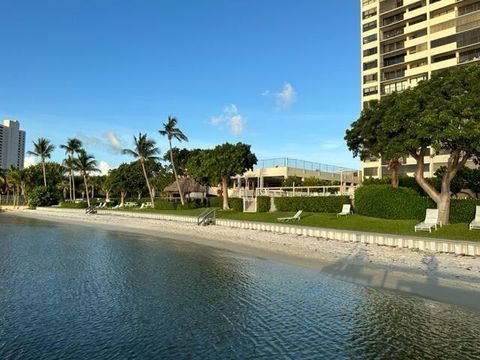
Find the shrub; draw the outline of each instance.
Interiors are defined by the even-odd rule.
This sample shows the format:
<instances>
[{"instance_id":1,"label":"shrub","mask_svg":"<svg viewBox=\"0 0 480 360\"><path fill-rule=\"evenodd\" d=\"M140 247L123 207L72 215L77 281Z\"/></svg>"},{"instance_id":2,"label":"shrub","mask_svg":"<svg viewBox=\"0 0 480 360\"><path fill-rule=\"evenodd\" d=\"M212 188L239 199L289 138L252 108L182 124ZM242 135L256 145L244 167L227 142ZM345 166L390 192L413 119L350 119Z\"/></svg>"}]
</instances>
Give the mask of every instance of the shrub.
<instances>
[{"instance_id":1,"label":"shrub","mask_svg":"<svg viewBox=\"0 0 480 360\"><path fill-rule=\"evenodd\" d=\"M75 203L77 202L62 202L60 203L60 207L64 208L75 209L84 209L88 206L86 201Z\"/></svg>"},{"instance_id":2,"label":"shrub","mask_svg":"<svg viewBox=\"0 0 480 360\"><path fill-rule=\"evenodd\" d=\"M428 208L436 208L436 206L430 198L420 196L417 192L412 189L401 187L395 189L388 185L363 185L355 191L355 211L359 214L372 217L391 219L413 219L422 220L425 216L425 210Z\"/></svg>"},{"instance_id":3,"label":"shrub","mask_svg":"<svg viewBox=\"0 0 480 360\"><path fill-rule=\"evenodd\" d=\"M199 205L197 203L193 202L186 202L183 206L180 202L180 205L179 203L176 209L179 210L186 210L199 208Z\"/></svg>"},{"instance_id":4,"label":"shrub","mask_svg":"<svg viewBox=\"0 0 480 360\"><path fill-rule=\"evenodd\" d=\"M235 211L239 212L243 212L243 199L239 198L229 198L229 207Z\"/></svg>"},{"instance_id":5,"label":"shrub","mask_svg":"<svg viewBox=\"0 0 480 360\"><path fill-rule=\"evenodd\" d=\"M271 205L271 201L270 197L264 196L259 196L256 198L257 204L257 212L263 213L271 211L270 210Z\"/></svg>"},{"instance_id":6,"label":"shrub","mask_svg":"<svg viewBox=\"0 0 480 360\"><path fill-rule=\"evenodd\" d=\"M156 199L154 205L155 209L162 210L175 210L177 207L177 203L168 201L169 200L161 199Z\"/></svg>"},{"instance_id":7,"label":"shrub","mask_svg":"<svg viewBox=\"0 0 480 360\"><path fill-rule=\"evenodd\" d=\"M28 192L27 196L28 198L28 207L35 208L39 206L49 206L58 204L58 199L55 193L49 189L42 186L37 186Z\"/></svg>"},{"instance_id":8,"label":"shrub","mask_svg":"<svg viewBox=\"0 0 480 360\"><path fill-rule=\"evenodd\" d=\"M343 204L349 204L350 200L348 196L328 196L324 197L280 197L274 199L275 205L278 211L292 211L290 212L301 210L308 212L331 213L337 213L341 211Z\"/></svg>"},{"instance_id":9,"label":"shrub","mask_svg":"<svg viewBox=\"0 0 480 360\"><path fill-rule=\"evenodd\" d=\"M238 212L243 212L243 199L239 198L229 198L229 205L230 209L231 209ZM213 197L209 198L209 205L210 207L214 207L223 208L223 198L224 197L221 196L217 197Z\"/></svg>"},{"instance_id":10,"label":"shrub","mask_svg":"<svg viewBox=\"0 0 480 360\"><path fill-rule=\"evenodd\" d=\"M475 210L476 206L480 206L480 200L472 199L451 199L450 216L450 223L470 223L474 219L475 215Z\"/></svg>"},{"instance_id":11,"label":"shrub","mask_svg":"<svg viewBox=\"0 0 480 360\"><path fill-rule=\"evenodd\" d=\"M210 207L215 207L222 208L223 206L223 197L219 196L220 197L210 197L208 198L208 202Z\"/></svg>"}]
</instances>

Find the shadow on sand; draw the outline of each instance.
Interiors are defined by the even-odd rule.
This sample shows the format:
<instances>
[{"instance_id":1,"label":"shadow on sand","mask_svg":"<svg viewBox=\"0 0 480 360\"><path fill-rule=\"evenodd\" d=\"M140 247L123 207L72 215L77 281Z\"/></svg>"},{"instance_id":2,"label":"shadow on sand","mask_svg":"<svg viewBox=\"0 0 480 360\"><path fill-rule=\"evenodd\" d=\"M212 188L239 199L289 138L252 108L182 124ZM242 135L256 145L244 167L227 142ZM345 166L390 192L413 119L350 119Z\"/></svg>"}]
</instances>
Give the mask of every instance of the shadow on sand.
<instances>
[{"instance_id":1,"label":"shadow on sand","mask_svg":"<svg viewBox=\"0 0 480 360\"><path fill-rule=\"evenodd\" d=\"M358 252L347 257L342 258L332 264L322 267L320 271L334 278L366 286L411 294L442 302L465 306L480 311L480 289L477 277L463 276L462 277L439 272L440 262L433 254L426 254L416 268L392 264L387 266L370 263L367 252L360 250Z\"/></svg>"}]
</instances>

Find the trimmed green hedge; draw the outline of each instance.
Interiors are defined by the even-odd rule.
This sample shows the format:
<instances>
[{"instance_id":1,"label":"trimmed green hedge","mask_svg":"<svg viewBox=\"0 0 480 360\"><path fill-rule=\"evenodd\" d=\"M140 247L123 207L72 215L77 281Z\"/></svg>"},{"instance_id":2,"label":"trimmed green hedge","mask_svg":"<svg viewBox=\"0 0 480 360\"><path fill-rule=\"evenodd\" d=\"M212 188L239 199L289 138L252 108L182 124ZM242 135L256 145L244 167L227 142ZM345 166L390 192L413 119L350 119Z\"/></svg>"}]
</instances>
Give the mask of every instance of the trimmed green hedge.
<instances>
[{"instance_id":1,"label":"trimmed green hedge","mask_svg":"<svg viewBox=\"0 0 480 360\"><path fill-rule=\"evenodd\" d=\"M480 206L480 200L472 199L452 199L451 203L450 212L450 223L470 223L474 219L475 215L475 210L476 206Z\"/></svg>"},{"instance_id":2,"label":"trimmed green hedge","mask_svg":"<svg viewBox=\"0 0 480 360\"><path fill-rule=\"evenodd\" d=\"M176 210L183 210L196 209L200 207L197 203L193 202L186 202L183 206L180 202L177 207Z\"/></svg>"},{"instance_id":3,"label":"trimmed green hedge","mask_svg":"<svg viewBox=\"0 0 480 360\"><path fill-rule=\"evenodd\" d=\"M60 205L61 208L78 209L84 209L88 207L86 200L81 202L76 203L74 202L61 202Z\"/></svg>"},{"instance_id":4,"label":"trimmed green hedge","mask_svg":"<svg viewBox=\"0 0 480 360\"><path fill-rule=\"evenodd\" d=\"M266 196L259 196L256 198L257 204L257 212L263 213L268 212L270 211L271 205L271 201L270 197Z\"/></svg>"},{"instance_id":5,"label":"trimmed green hedge","mask_svg":"<svg viewBox=\"0 0 480 360\"><path fill-rule=\"evenodd\" d=\"M425 216L425 212L427 208L437 208L436 204L429 198L420 196L417 192L412 189L401 187L394 189L389 185L363 185L356 190L355 195L355 211L359 214L372 217L391 219L408 219L423 220ZM470 199L452 199L450 210L450 223L468 223L472 221L475 215L475 207L480 204L480 200Z\"/></svg>"},{"instance_id":6,"label":"trimmed green hedge","mask_svg":"<svg viewBox=\"0 0 480 360\"><path fill-rule=\"evenodd\" d=\"M239 198L229 198L228 200L230 209L232 209L235 211L239 212L243 212L243 199ZM210 197L209 200L209 205L210 207L214 207L223 208L223 199L222 195L217 197Z\"/></svg>"},{"instance_id":7,"label":"trimmed green hedge","mask_svg":"<svg viewBox=\"0 0 480 360\"><path fill-rule=\"evenodd\" d=\"M177 203L168 201L163 199L156 199L154 205L155 209L162 210L175 210L177 207Z\"/></svg>"},{"instance_id":8,"label":"trimmed green hedge","mask_svg":"<svg viewBox=\"0 0 480 360\"><path fill-rule=\"evenodd\" d=\"M355 190L355 212L361 215L380 218L393 219L413 219L422 220L425 216L425 210L428 208L437 208L432 200L428 198L419 196L417 192L412 189L400 187L396 189L392 188L391 185L364 185Z\"/></svg>"},{"instance_id":9,"label":"trimmed green hedge","mask_svg":"<svg viewBox=\"0 0 480 360\"><path fill-rule=\"evenodd\" d=\"M341 211L343 204L350 204L350 200L348 196L327 196L325 197L279 197L274 199L275 205L278 211L290 212L301 210L308 212L331 213L337 213Z\"/></svg>"}]
</instances>

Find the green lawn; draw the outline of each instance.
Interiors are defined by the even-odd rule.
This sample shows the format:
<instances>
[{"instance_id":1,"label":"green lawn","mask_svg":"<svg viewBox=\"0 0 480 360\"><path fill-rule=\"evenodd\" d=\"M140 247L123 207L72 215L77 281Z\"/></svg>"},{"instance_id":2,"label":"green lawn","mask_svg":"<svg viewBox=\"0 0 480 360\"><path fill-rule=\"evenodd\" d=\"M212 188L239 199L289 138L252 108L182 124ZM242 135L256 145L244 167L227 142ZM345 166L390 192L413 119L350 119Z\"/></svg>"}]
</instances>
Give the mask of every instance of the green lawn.
<instances>
[{"instance_id":1,"label":"green lawn","mask_svg":"<svg viewBox=\"0 0 480 360\"><path fill-rule=\"evenodd\" d=\"M290 222L290 224L339 229L359 231L404 235L421 236L426 237L459 240L471 240L480 241L480 230L468 230L468 224L463 223L444 226L436 231L428 232L414 232L414 225L419 222L415 220L392 220L367 217L355 214L348 217L343 217L337 218L336 214L316 213L304 213L301 220L297 222ZM257 213L243 213L232 211L222 211L220 210L216 212L218 218L226 219L252 221L262 222L279 223L277 217L293 216L293 212ZM143 212L184 216L198 216L205 209L175 210L137 209L119 210L120 211L126 211Z\"/></svg>"}]
</instances>

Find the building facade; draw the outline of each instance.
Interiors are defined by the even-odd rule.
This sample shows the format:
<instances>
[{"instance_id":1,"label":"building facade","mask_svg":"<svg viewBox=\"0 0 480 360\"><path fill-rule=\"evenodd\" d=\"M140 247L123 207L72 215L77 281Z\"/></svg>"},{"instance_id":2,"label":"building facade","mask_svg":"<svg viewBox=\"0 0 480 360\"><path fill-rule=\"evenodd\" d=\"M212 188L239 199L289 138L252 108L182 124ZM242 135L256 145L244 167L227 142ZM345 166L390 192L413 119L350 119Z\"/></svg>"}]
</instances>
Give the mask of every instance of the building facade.
<instances>
[{"instance_id":1,"label":"building facade","mask_svg":"<svg viewBox=\"0 0 480 360\"><path fill-rule=\"evenodd\" d=\"M370 100L379 100L382 96L414 86L419 82L430 78L433 72L449 67L480 61L480 1L476 0L361 0L361 10L362 108L367 107ZM379 159L362 162L362 171L365 177L380 177L389 175L388 163ZM430 178L439 167L446 165L448 155L430 154L425 157L426 170L424 175ZM416 165L414 158L405 158L399 172L412 176Z\"/></svg>"},{"instance_id":2,"label":"building facade","mask_svg":"<svg viewBox=\"0 0 480 360\"><path fill-rule=\"evenodd\" d=\"M25 149L25 140L26 134L24 130L20 130L20 125L18 121L4 120L2 125L0 123L0 169L8 169L12 166L22 169L24 167Z\"/></svg>"}]
</instances>

